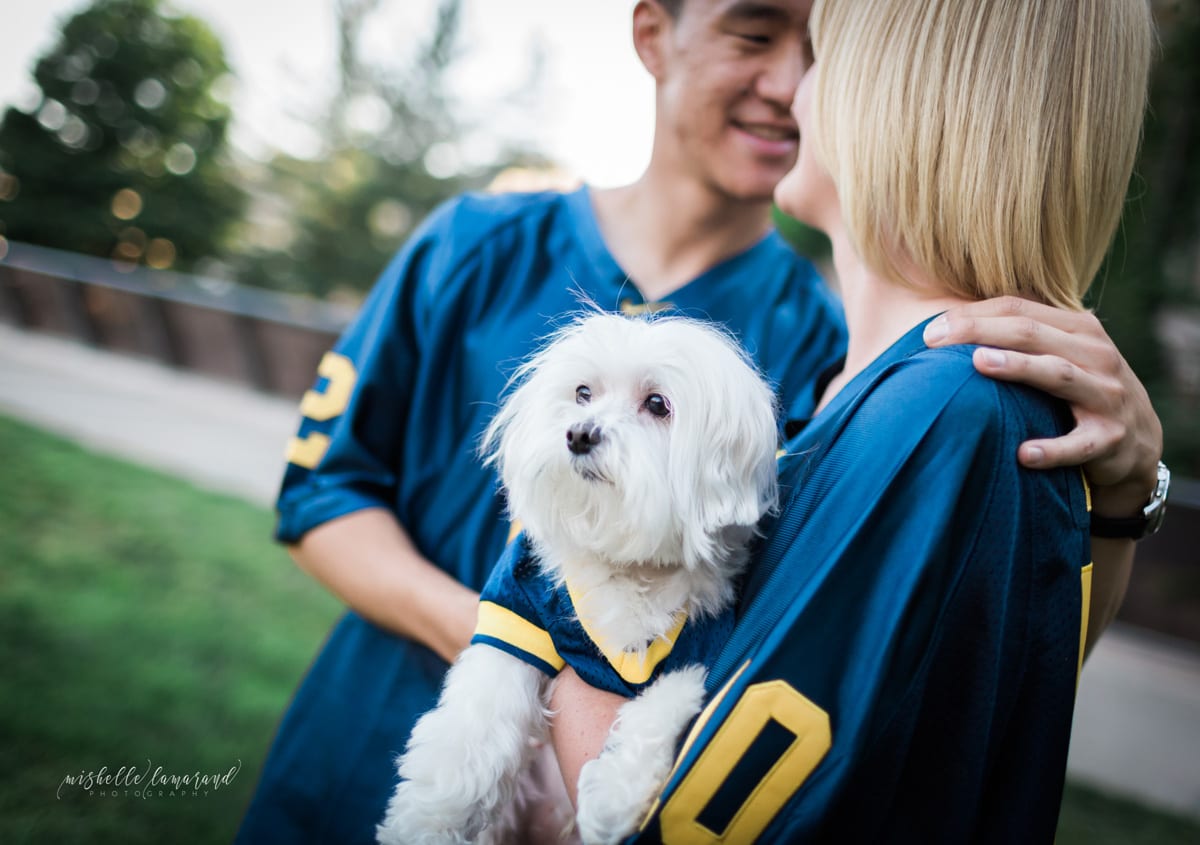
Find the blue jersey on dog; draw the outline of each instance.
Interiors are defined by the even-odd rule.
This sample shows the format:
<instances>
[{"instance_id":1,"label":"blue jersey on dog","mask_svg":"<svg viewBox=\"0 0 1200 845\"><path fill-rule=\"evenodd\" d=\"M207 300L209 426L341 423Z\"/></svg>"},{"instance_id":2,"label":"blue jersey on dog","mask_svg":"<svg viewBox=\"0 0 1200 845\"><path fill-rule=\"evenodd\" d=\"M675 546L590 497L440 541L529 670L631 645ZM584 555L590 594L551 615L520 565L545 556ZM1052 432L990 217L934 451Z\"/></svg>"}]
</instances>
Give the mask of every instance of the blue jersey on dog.
<instances>
[{"instance_id":1,"label":"blue jersey on dog","mask_svg":"<svg viewBox=\"0 0 1200 845\"><path fill-rule=\"evenodd\" d=\"M605 645L585 618L577 613L577 597L568 585L559 586L538 566L523 535L509 545L482 591L478 622L471 644L483 643L512 654L553 677L567 664L588 684L622 696L634 697L664 671L694 664L706 664L728 638L734 623L732 605L716 617L693 619L678 613L673 629L636 654Z\"/></svg>"}]
</instances>

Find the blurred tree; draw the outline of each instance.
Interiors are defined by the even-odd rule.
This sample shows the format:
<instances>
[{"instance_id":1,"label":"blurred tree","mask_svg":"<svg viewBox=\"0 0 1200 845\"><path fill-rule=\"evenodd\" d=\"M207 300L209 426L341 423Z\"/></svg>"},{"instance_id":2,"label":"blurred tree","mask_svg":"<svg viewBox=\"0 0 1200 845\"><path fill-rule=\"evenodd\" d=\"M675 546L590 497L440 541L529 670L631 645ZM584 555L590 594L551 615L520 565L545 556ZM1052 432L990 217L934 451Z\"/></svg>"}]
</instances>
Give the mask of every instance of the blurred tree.
<instances>
[{"instance_id":1,"label":"blurred tree","mask_svg":"<svg viewBox=\"0 0 1200 845\"><path fill-rule=\"evenodd\" d=\"M505 150L494 163L466 171L456 147L468 128L447 90L447 74L458 57L462 0L440 0L430 33L399 66L375 64L364 55L362 32L385 0L338 0L337 11L339 83L335 94L313 122L322 136L326 152L316 161L278 155L267 165L260 206L266 213L250 215L229 265L239 281L322 296L365 292L412 229L437 205L461 191L483 187L502 168L517 163L541 164L537 155ZM286 197L284 206L270 207L270 197ZM282 232L277 230L281 219L287 220Z\"/></svg>"},{"instance_id":2,"label":"blurred tree","mask_svg":"<svg viewBox=\"0 0 1200 845\"><path fill-rule=\"evenodd\" d=\"M240 216L244 197L229 179L221 157L231 110L222 99L228 72L221 44L208 26L195 18L165 16L161 0L100 0L65 23L59 43L37 63L34 75L41 92L41 102L29 112L8 108L0 128L0 232L9 238L162 267L188 267L200 258L216 253L227 226Z\"/></svg>"},{"instance_id":3,"label":"blurred tree","mask_svg":"<svg viewBox=\"0 0 1200 845\"><path fill-rule=\"evenodd\" d=\"M830 263L832 251L830 241L824 233L808 226L783 212L776 206L772 206L772 219L781 236L799 253L816 262Z\"/></svg>"},{"instance_id":4,"label":"blurred tree","mask_svg":"<svg viewBox=\"0 0 1200 845\"><path fill-rule=\"evenodd\" d=\"M1200 2L1196 0L1157 0L1153 5L1160 32L1161 48L1153 73L1143 144L1115 245L1092 291L1092 303L1109 332L1149 391L1164 424L1167 459L1178 473L1200 477L1200 430L1195 421L1200 409L1200 396L1187 395L1179 381L1172 379L1170 363L1161 341L1161 315L1200 305L1197 274L1200 263L1200 91Z\"/></svg>"}]
</instances>

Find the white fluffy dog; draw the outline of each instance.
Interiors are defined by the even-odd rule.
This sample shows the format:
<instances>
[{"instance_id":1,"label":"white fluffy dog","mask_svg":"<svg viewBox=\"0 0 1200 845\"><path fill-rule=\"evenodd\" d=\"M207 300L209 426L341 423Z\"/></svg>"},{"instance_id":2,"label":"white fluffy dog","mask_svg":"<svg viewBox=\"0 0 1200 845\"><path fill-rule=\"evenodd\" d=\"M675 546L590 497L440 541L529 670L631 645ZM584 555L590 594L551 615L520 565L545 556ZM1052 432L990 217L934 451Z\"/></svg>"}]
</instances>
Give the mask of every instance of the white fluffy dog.
<instances>
[{"instance_id":1,"label":"white fluffy dog","mask_svg":"<svg viewBox=\"0 0 1200 845\"><path fill-rule=\"evenodd\" d=\"M546 708L550 676L566 663L588 681L632 697L621 709L603 752L580 773L577 820L583 842L616 842L634 830L669 773L679 736L704 703L705 658L712 655L731 624L735 576L742 570L757 522L776 502L774 395L739 346L710 325L682 318L632 319L613 315L591 315L568 326L517 372L515 388L484 437L483 453L499 467L512 518L522 523L532 559L515 543L483 592L477 636L448 673L438 705L418 722L398 766L401 779L377 834L381 843L499 842L511 835L519 779L532 754L532 740L546 736L549 714Z\"/></svg>"}]
</instances>

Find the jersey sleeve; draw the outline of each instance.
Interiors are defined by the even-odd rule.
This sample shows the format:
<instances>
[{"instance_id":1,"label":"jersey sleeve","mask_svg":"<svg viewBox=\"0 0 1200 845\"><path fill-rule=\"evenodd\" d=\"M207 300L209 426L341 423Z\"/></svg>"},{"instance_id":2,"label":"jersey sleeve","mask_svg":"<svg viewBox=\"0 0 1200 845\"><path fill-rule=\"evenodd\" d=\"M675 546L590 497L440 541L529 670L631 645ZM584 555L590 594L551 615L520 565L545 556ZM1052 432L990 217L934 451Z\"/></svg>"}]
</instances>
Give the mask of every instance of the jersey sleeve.
<instances>
[{"instance_id":1,"label":"jersey sleeve","mask_svg":"<svg viewBox=\"0 0 1200 845\"><path fill-rule=\"evenodd\" d=\"M543 617L544 600L549 596L548 585L543 584L522 534L509 544L490 576L481 594L476 627L471 644L485 644L502 650L530 664L551 676L556 675L565 665L552 640Z\"/></svg>"},{"instance_id":2,"label":"jersey sleeve","mask_svg":"<svg viewBox=\"0 0 1200 845\"><path fill-rule=\"evenodd\" d=\"M436 289L457 267L452 232L456 200L435 211L414 234L381 275L354 322L321 361L314 386L301 400L299 430L288 446L287 463L276 505L278 516L276 535L281 542L295 542L311 529L337 517L369 507L392 507L398 475L404 470L400 462L414 374L422 359L422 327L428 324L426 310L437 305Z\"/></svg>"},{"instance_id":3,"label":"jersey sleeve","mask_svg":"<svg viewBox=\"0 0 1200 845\"><path fill-rule=\"evenodd\" d=\"M1078 471L1027 472L1017 465L1016 446L1028 436L1057 434L1059 425L1049 405L975 375L967 355L949 365L912 361L878 385L852 414L817 444L756 564L761 581L712 673L716 694L698 721L656 809L636 841L1038 841L1052 838L1062 786L1081 636L1081 575L1088 553L1082 481Z\"/></svg>"},{"instance_id":4,"label":"jersey sleeve","mask_svg":"<svg viewBox=\"0 0 1200 845\"><path fill-rule=\"evenodd\" d=\"M821 376L845 356L847 339L844 313L841 304L813 267L805 261L807 271L800 274L800 293L772 307L770 316L773 321L790 320L787 331L772 331L769 344L763 351L767 374L777 386L780 401L781 425L791 419L802 419L812 416L815 401L814 388Z\"/></svg>"}]
</instances>

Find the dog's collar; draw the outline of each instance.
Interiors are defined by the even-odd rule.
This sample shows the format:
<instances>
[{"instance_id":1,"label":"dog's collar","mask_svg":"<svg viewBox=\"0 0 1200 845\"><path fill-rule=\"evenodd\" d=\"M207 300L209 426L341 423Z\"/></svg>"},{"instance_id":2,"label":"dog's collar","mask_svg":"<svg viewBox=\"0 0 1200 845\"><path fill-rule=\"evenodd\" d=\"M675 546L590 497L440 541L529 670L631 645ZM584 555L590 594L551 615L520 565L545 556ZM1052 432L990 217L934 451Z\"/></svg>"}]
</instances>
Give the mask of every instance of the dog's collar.
<instances>
[{"instance_id":1,"label":"dog's collar","mask_svg":"<svg viewBox=\"0 0 1200 845\"><path fill-rule=\"evenodd\" d=\"M602 635L584 611L580 594L567 582L566 589L580 625L587 636L599 650L605 659L624 681L631 684L642 684L649 680L657 667L671 652L688 618L685 610L677 611L672 627L663 635L652 641L643 651L635 652L625 651Z\"/></svg>"}]
</instances>

